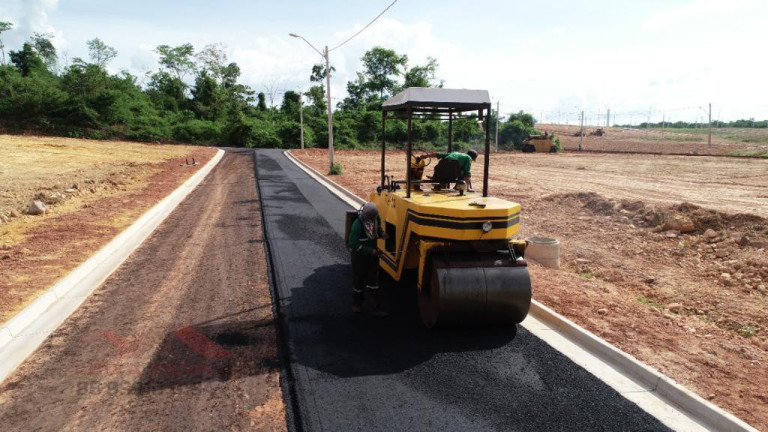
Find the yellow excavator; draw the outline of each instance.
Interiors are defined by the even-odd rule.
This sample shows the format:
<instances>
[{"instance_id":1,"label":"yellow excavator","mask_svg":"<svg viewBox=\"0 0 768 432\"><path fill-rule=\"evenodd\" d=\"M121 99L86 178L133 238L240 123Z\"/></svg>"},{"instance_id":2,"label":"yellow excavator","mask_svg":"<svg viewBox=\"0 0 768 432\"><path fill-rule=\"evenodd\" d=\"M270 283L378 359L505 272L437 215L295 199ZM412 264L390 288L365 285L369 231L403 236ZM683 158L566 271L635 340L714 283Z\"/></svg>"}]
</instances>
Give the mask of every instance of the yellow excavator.
<instances>
[{"instance_id":1,"label":"yellow excavator","mask_svg":"<svg viewBox=\"0 0 768 432\"><path fill-rule=\"evenodd\" d=\"M381 183L368 199L377 204L387 237L378 241L381 268L396 281L402 281L406 271L415 271L419 308L423 323L428 327L458 327L479 324L518 324L527 316L531 301L531 283L524 255L526 242L512 239L519 232L520 204L489 196L489 181L491 104L488 91L433 88L408 88L383 103L381 162ZM453 150L453 121L459 118L471 118L484 123L485 142L481 192L468 191L456 160L444 157L435 163L433 175L424 180L420 174L433 163L429 157L418 157L413 154L412 127L414 118L448 120L448 154ZM387 149L384 130L388 119L402 119L408 123L407 151L404 178L399 179L385 173Z\"/></svg>"}]
</instances>

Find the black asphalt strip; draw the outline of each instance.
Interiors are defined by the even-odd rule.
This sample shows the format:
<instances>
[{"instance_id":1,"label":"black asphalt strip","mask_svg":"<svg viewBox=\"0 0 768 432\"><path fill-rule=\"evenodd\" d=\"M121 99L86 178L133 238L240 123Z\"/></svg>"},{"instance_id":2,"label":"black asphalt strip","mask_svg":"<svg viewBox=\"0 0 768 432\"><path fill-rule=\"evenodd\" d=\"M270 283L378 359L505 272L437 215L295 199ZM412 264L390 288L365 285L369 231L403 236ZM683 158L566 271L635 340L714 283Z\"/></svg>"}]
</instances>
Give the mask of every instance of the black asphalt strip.
<instances>
[{"instance_id":1,"label":"black asphalt strip","mask_svg":"<svg viewBox=\"0 0 768 432\"><path fill-rule=\"evenodd\" d=\"M258 150L256 155L257 174L271 262L274 270L274 291L286 345L289 377L285 377L290 390L286 396L293 418L289 425L294 430L319 431L351 431L433 430L448 431L487 430L512 431L649 431L668 430L663 424L520 326L509 328L480 328L449 331L429 331L420 324L413 291L386 283L391 316L384 319L351 314L351 279L348 254L343 242L344 212L350 208L276 150Z\"/></svg>"}]
</instances>

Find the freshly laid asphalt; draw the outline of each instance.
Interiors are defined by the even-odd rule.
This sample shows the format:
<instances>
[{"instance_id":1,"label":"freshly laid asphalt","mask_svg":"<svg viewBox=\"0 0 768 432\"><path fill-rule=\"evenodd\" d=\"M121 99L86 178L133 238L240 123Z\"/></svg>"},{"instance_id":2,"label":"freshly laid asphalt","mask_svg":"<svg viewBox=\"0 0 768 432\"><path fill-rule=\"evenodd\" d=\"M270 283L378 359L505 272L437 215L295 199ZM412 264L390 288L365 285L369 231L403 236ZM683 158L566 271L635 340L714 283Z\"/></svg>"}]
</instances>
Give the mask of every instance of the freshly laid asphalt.
<instances>
[{"instance_id":1,"label":"freshly laid asphalt","mask_svg":"<svg viewBox=\"0 0 768 432\"><path fill-rule=\"evenodd\" d=\"M348 254L343 243L344 215L349 207L288 160L280 150L259 150L256 154L257 176L274 279L273 283L288 363L285 374L290 428L301 431L394 430L429 430L452 431L483 430L524 431L647 431L668 430L664 425L522 327L469 329L450 331L427 331L420 323L412 292L388 283L390 317L385 319L351 313L351 279Z\"/></svg>"}]
</instances>

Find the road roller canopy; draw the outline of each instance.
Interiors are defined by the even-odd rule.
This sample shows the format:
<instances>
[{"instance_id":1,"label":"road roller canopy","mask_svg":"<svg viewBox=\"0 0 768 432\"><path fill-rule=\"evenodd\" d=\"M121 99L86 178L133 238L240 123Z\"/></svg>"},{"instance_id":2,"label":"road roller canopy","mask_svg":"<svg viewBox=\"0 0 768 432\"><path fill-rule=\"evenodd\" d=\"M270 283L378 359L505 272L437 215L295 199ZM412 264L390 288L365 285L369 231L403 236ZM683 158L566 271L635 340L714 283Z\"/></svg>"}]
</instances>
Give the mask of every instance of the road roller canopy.
<instances>
[{"instance_id":1,"label":"road roller canopy","mask_svg":"<svg viewBox=\"0 0 768 432\"><path fill-rule=\"evenodd\" d=\"M450 89L440 88L422 88L412 87L404 90L386 101L382 105L383 111L412 110L416 112L455 112L478 111L491 107L490 97L487 90Z\"/></svg>"},{"instance_id":2,"label":"road roller canopy","mask_svg":"<svg viewBox=\"0 0 768 432\"><path fill-rule=\"evenodd\" d=\"M381 190L387 189L391 184L387 184L385 171L386 141L386 122L388 118L407 121L407 161L412 161L412 121L414 117L435 120L448 121L448 134L447 153L453 151L453 119L463 117L471 117L484 123L485 135L483 185L483 197L488 197L488 187L490 144L491 103L488 90L479 90L411 87L404 90L386 101L382 105L382 135L381 174ZM411 171L407 162L406 167L406 197L411 198Z\"/></svg>"}]
</instances>

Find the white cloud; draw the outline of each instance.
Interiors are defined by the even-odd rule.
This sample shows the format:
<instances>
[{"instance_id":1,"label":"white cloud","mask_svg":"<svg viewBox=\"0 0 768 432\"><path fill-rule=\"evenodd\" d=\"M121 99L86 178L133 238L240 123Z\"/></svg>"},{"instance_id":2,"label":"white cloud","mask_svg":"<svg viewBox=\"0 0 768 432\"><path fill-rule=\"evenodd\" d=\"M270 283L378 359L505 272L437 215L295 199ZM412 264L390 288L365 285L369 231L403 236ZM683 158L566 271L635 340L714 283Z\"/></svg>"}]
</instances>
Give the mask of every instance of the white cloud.
<instances>
[{"instance_id":1,"label":"white cloud","mask_svg":"<svg viewBox=\"0 0 768 432\"><path fill-rule=\"evenodd\" d=\"M48 22L48 14L57 8L59 0L0 0L0 20L13 22L13 29L4 36L6 46L13 47L19 46L35 32L44 33L50 33L54 34L53 42L59 50L67 45L62 34L54 29Z\"/></svg>"},{"instance_id":2,"label":"white cloud","mask_svg":"<svg viewBox=\"0 0 768 432\"><path fill-rule=\"evenodd\" d=\"M553 34L560 35L564 34L566 30L562 27L553 27L551 31Z\"/></svg>"}]
</instances>

